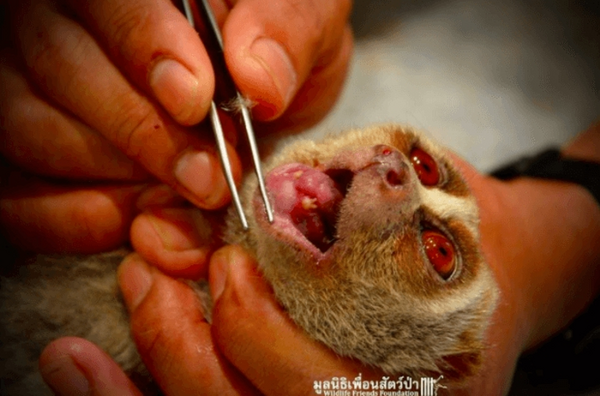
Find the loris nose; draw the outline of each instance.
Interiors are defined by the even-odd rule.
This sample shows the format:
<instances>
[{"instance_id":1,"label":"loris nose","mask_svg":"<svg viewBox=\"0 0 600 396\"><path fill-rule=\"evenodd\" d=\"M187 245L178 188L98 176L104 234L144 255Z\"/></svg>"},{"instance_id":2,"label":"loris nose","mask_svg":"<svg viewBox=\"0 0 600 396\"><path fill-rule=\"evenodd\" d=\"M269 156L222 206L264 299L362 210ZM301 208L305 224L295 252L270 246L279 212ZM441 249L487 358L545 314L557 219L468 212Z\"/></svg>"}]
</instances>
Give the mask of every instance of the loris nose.
<instances>
[{"instance_id":1,"label":"loris nose","mask_svg":"<svg viewBox=\"0 0 600 396\"><path fill-rule=\"evenodd\" d=\"M377 173L390 188L397 188L403 186L409 182L410 174L409 168L404 156L397 150L391 147L384 145L379 145L374 148L376 154L373 158L371 167L372 165L377 169Z\"/></svg>"}]
</instances>

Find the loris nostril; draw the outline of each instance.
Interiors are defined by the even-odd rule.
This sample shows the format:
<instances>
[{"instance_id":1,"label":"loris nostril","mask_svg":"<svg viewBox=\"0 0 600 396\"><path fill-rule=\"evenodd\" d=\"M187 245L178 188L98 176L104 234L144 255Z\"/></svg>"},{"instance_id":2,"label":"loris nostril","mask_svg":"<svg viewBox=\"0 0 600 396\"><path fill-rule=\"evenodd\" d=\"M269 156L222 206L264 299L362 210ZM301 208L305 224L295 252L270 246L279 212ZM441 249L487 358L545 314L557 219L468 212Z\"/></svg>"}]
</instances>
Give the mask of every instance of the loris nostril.
<instances>
[{"instance_id":1,"label":"loris nostril","mask_svg":"<svg viewBox=\"0 0 600 396\"><path fill-rule=\"evenodd\" d=\"M405 184L406 178L406 172L403 167L399 170L395 170L395 169L388 170L387 174L386 175L386 180L389 185L393 187L400 186L404 184Z\"/></svg>"}]
</instances>

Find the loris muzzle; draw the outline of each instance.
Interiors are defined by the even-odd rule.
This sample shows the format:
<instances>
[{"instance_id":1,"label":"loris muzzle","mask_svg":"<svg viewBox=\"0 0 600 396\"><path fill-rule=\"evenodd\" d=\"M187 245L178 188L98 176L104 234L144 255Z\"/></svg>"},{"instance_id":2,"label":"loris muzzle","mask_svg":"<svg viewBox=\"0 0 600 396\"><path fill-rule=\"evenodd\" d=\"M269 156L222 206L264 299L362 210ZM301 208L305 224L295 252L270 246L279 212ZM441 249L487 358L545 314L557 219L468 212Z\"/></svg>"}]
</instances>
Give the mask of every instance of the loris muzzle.
<instances>
[{"instance_id":1,"label":"loris muzzle","mask_svg":"<svg viewBox=\"0 0 600 396\"><path fill-rule=\"evenodd\" d=\"M484 337L498 298L497 286L480 250L477 204L463 178L444 149L409 128L387 125L351 131L321 142L299 141L289 146L265 165L265 181L274 211L274 223L268 223L254 177L245 178L242 195L250 225L250 231L243 231L235 213L231 210L226 220L225 242L242 244L255 255L265 279L270 283L279 302L298 326L341 356L355 358L388 374L420 375L442 373L448 378L462 379L476 371L485 345ZM2 373L3 382L10 383L18 375L21 382L29 380L37 357L47 343L60 336L75 335L87 338L104 348L128 371L133 373L142 366L130 336L126 315L118 293L115 270L123 253L80 259L40 258L23 266L16 276L2 278L2 337L8 341L1 349ZM31 334L33 341L23 342L23 333Z\"/></svg>"}]
</instances>

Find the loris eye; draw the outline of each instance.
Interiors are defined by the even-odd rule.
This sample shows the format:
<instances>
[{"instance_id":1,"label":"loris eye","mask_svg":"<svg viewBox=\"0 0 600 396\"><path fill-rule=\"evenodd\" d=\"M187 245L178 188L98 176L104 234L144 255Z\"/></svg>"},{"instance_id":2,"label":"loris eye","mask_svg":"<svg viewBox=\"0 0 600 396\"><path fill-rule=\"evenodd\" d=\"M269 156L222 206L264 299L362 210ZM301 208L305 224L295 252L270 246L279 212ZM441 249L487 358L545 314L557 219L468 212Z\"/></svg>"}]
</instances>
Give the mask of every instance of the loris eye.
<instances>
[{"instance_id":1,"label":"loris eye","mask_svg":"<svg viewBox=\"0 0 600 396\"><path fill-rule=\"evenodd\" d=\"M439 231L427 230L422 233L422 239L425 253L428 259L437 273L445 280L449 279L454 272L456 259L456 253L454 247L449 239Z\"/></svg>"},{"instance_id":2,"label":"loris eye","mask_svg":"<svg viewBox=\"0 0 600 396\"><path fill-rule=\"evenodd\" d=\"M440 180L440 173L436 162L430 155L420 148L414 148L410 154L410 159L419 179L424 186L434 186L438 184Z\"/></svg>"}]
</instances>

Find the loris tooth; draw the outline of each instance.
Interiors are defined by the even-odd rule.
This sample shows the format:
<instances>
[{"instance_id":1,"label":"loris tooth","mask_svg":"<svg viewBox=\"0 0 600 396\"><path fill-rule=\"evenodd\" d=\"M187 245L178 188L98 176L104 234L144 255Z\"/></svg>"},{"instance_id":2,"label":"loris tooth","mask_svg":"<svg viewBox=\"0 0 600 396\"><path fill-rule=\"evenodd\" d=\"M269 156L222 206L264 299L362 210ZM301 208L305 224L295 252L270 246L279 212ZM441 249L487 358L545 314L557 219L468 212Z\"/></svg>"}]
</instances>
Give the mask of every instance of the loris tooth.
<instances>
[{"instance_id":1,"label":"loris tooth","mask_svg":"<svg viewBox=\"0 0 600 396\"><path fill-rule=\"evenodd\" d=\"M318 206L314 203L316 202L316 198L304 197L302 200L302 205L303 209L308 210L312 209L316 209Z\"/></svg>"},{"instance_id":2,"label":"loris tooth","mask_svg":"<svg viewBox=\"0 0 600 396\"><path fill-rule=\"evenodd\" d=\"M293 173L293 177L296 179L299 179L302 175L305 172L301 170L300 170Z\"/></svg>"}]
</instances>

